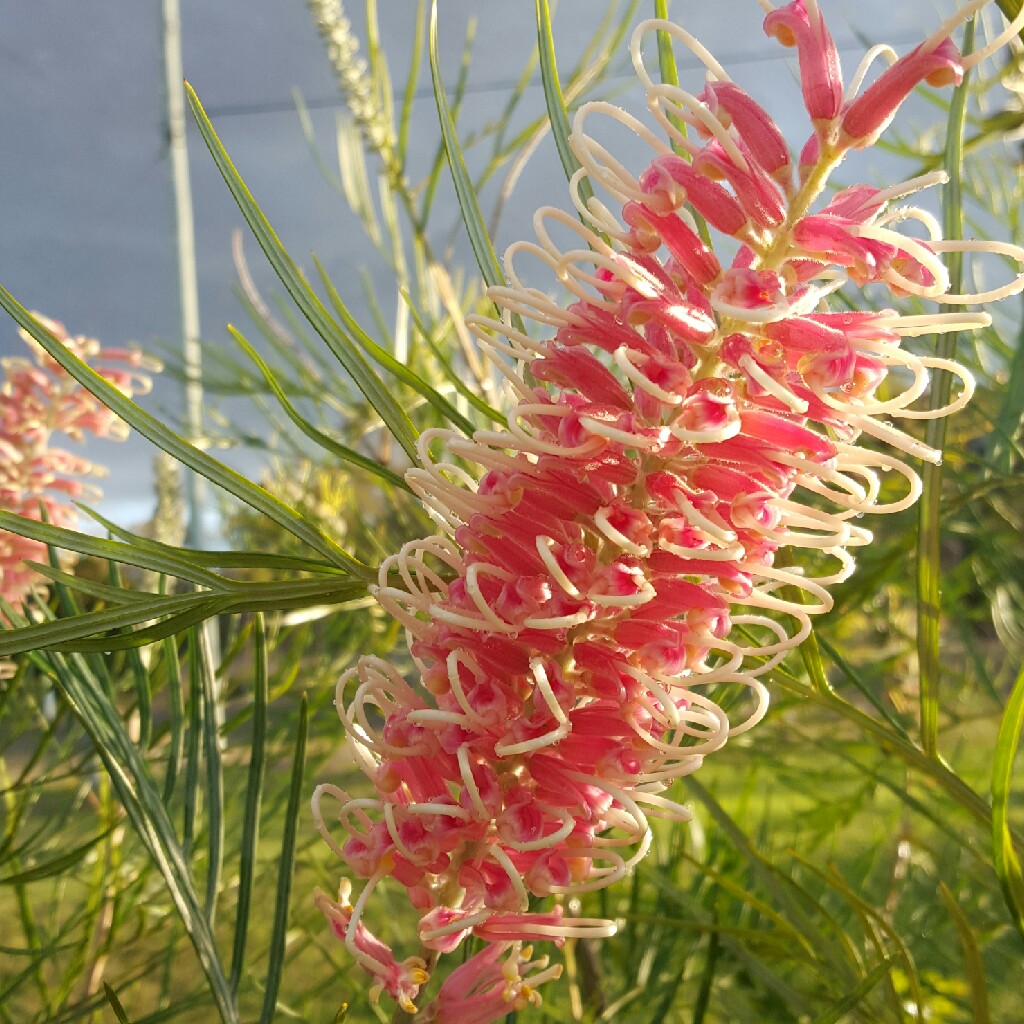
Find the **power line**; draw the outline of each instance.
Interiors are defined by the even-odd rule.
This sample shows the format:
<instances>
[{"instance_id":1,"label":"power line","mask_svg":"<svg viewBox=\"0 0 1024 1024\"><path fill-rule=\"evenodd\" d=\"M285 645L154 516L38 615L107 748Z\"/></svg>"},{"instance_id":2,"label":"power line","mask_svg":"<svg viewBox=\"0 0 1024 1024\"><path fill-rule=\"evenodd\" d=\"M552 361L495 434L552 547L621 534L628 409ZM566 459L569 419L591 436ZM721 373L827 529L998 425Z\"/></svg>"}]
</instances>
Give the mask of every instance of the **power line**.
<instances>
[{"instance_id":1,"label":"power line","mask_svg":"<svg viewBox=\"0 0 1024 1024\"><path fill-rule=\"evenodd\" d=\"M290 98L251 103L208 105L206 109L209 116L222 118L293 112L296 104ZM720 61L726 68L763 64L785 59L784 54L747 51L723 56ZM506 94L520 84L517 76L487 82L467 83L463 91L467 95ZM302 99L307 109L323 109L344 108L346 104L342 97L333 95ZM624 83L635 77L631 72L607 75L604 80L610 83ZM418 100L433 100L433 90L428 86L422 86L414 91L414 98ZM919 42L919 35L909 35L905 38L893 40L891 44L899 47ZM858 41L839 47L840 53L851 51L860 52ZM527 84L531 88L542 88L540 77L536 77ZM687 65L683 65L680 70L685 72Z\"/></svg>"}]
</instances>

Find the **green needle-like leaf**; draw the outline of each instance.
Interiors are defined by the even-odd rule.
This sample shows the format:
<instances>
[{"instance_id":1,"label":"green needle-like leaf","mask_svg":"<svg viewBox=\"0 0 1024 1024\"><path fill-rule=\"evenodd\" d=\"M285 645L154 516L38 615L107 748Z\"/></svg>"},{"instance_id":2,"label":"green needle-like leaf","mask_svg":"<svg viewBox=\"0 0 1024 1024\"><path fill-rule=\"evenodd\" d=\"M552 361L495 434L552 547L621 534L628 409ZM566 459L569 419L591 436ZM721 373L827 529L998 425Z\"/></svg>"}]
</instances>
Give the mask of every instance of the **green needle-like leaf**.
<instances>
[{"instance_id":1,"label":"green needle-like leaf","mask_svg":"<svg viewBox=\"0 0 1024 1024\"><path fill-rule=\"evenodd\" d=\"M867 974L857 986L822 1015L815 1020L814 1024L836 1024L860 1003L863 998L871 992L886 975L891 967L889 959L883 959Z\"/></svg>"},{"instance_id":2,"label":"green needle-like leaf","mask_svg":"<svg viewBox=\"0 0 1024 1024\"><path fill-rule=\"evenodd\" d=\"M0 886L13 885L21 885L57 875L80 863L85 856L111 832L114 826L110 826L99 834L59 856L48 861L0 878Z\"/></svg>"},{"instance_id":3,"label":"green needle-like leaf","mask_svg":"<svg viewBox=\"0 0 1024 1024\"><path fill-rule=\"evenodd\" d=\"M209 595L189 594L168 597L152 595L129 606L78 615L71 618L39 623L7 631L0 631L0 657L11 656L42 648L51 647L110 630L119 629L180 611L210 600ZM115 642L109 647L100 648L104 650L117 647Z\"/></svg>"},{"instance_id":4,"label":"green needle-like leaf","mask_svg":"<svg viewBox=\"0 0 1024 1024\"><path fill-rule=\"evenodd\" d=\"M166 771L162 796L164 804L169 804L174 791L184 749L184 706L181 683L180 664L176 642L168 637L162 644L164 663L163 667L169 704L169 734L170 740L166 760Z\"/></svg>"},{"instance_id":5,"label":"green needle-like leaf","mask_svg":"<svg viewBox=\"0 0 1024 1024\"><path fill-rule=\"evenodd\" d=\"M938 756L939 692L941 676L940 644L941 590L941 505L942 467L927 463L922 470L923 492L919 507L917 560L918 604L917 648L919 667L919 698L922 747L931 756ZM943 237L947 239L963 238L963 205L961 187L963 132L965 123L969 73L965 73L962 84L954 91L948 118L944 166L949 179L943 194ZM938 409L948 404L952 386L951 373L941 370L934 373L929 398L930 409ZM944 416L928 420L925 435L925 443L941 452L945 446L946 422ZM937 355L946 360L955 358L958 337L956 333L939 334L937 341ZM956 293L961 291L962 259L959 253L951 253L948 259L951 290ZM973 50L974 22L971 18L965 29L963 53Z\"/></svg>"},{"instance_id":6,"label":"green needle-like leaf","mask_svg":"<svg viewBox=\"0 0 1024 1024\"><path fill-rule=\"evenodd\" d=\"M148 768L128 734L118 711L103 693L84 659L48 654L32 656L40 668L50 674L64 694L72 710L92 740L94 748L104 765L130 821L161 875L206 975L213 1001L224 1024L238 1024L238 1014L219 959L216 943L196 894L189 869L172 825Z\"/></svg>"},{"instance_id":7,"label":"green needle-like leaf","mask_svg":"<svg viewBox=\"0 0 1024 1024\"><path fill-rule=\"evenodd\" d=\"M117 995L114 990L108 983L104 981L103 988L107 1001L111 1008L119 1024L131 1024L131 1023Z\"/></svg>"},{"instance_id":8,"label":"green needle-like leaf","mask_svg":"<svg viewBox=\"0 0 1024 1024\"><path fill-rule=\"evenodd\" d=\"M1017 929L1024 939L1024 880L1009 824L1009 806L1013 768L1024 723L1024 668L1017 678L1002 718L993 756L992 779L992 817L993 863L1001 884L1005 900Z\"/></svg>"},{"instance_id":9,"label":"green needle-like leaf","mask_svg":"<svg viewBox=\"0 0 1024 1024\"><path fill-rule=\"evenodd\" d=\"M303 314L324 341L413 462L418 459L415 447L416 431L408 417L386 385L365 360L358 349L333 318L304 278L252 196L217 135L194 90L186 84L187 95L198 127L216 164L257 240L284 286Z\"/></svg>"},{"instance_id":10,"label":"green needle-like leaf","mask_svg":"<svg viewBox=\"0 0 1024 1024\"><path fill-rule=\"evenodd\" d=\"M296 845L297 826L304 800L303 779L308 723L308 705L305 693L301 701L299 719L281 852L278 862L278 884L268 960L263 1004L259 1024L271 1024L275 1013L278 992L285 961L285 946Z\"/></svg>"},{"instance_id":11,"label":"green needle-like leaf","mask_svg":"<svg viewBox=\"0 0 1024 1024\"><path fill-rule=\"evenodd\" d=\"M948 912L955 925L962 947L968 981L971 993L972 1024L991 1024L988 995L983 959L974 929L957 899L945 882L939 881L939 890Z\"/></svg>"},{"instance_id":12,"label":"green needle-like leaf","mask_svg":"<svg viewBox=\"0 0 1024 1024\"><path fill-rule=\"evenodd\" d=\"M403 478L378 462L335 440L315 427L295 409L269 367L243 335L229 323L228 330L234 339L257 366L285 413L300 430L328 452L379 477L394 486L409 490Z\"/></svg>"},{"instance_id":13,"label":"green needle-like leaf","mask_svg":"<svg viewBox=\"0 0 1024 1024\"><path fill-rule=\"evenodd\" d=\"M416 373L400 362L370 338L348 311L319 261L314 257L315 264L334 308L353 337L374 360L418 393L447 420L469 437L475 428L447 399Z\"/></svg>"},{"instance_id":14,"label":"green needle-like leaf","mask_svg":"<svg viewBox=\"0 0 1024 1024\"><path fill-rule=\"evenodd\" d=\"M866 734L898 755L908 766L920 771L935 782L955 801L971 813L974 818L987 827L991 827L991 811L986 801L939 759L932 757L887 726L835 694L821 693L780 668L776 668L768 677L779 687L832 711L852 722Z\"/></svg>"},{"instance_id":15,"label":"green needle-like leaf","mask_svg":"<svg viewBox=\"0 0 1024 1024\"><path fill-rule=\"evenodd\" d=\"M402 295L417 330L424 340L448 379L459 393L475 408L492 421L507 427L507 418L491 406L464 383L459 374L446 358L406 291L402 291Z\"/></svg>"},{"instance_id":16,"label":"green needle-like leaf","mask_svg":"<svg viewBox=\"0 0 1024 1024\"><path fill-rule=\"evenodd\" d=\"M174 548L166 547L161 551L90 536L79 532L26 518L0 510L0 528L41 542L52 548L69 550L113 562L129 564L155 572L187 580L195 585L215 589L227 582L226 578L194 565L185 557L176 556Z\"/></svg>"},{"instance_id":17,"label":"green needle-like leaf","mask_svg":"<svg viewBox=\"0 0 1024 1024\"><path fill-rule=\"evenodd\" d=\"M536 12L540 71L553 138L567 179L571 180L581 166L569 144L570 124L557 68L549 5L548 0L536 0ZM579 185L579 194L585 205L594 196L588 177L582 176Z\"/></svg>"},{"instance_id":18,"label":"green needle-like leaf","mask_svg":"<svg viewBox=\"0 0 1024 1024\"><path fill-rule=\"evenodd\" d=\"M259 827L259 819L266 760L267 709L268 701L267 641L264 615L256 614L254 622L253 636L254 652L254 692L248 775L241 842L237 907L229 984L233 993L237 993L244 962L244 956L249 924Z\"/></svg>"},{"instance_id":19,"label":"green needle-like leaf","mask_svg":"<svg viewBox=\"0 0 1024 1024\"><path fill-rule=\"evenodd\" d=\"M221 717L217 689L217 678L209 638L209 629L216 624L216 619L196 627L193 631L193 642L196 646L202 701L202 736L203 758L206 769L206 788L208 845L205 908L210 927L214 928L216 903L223 864L224 832L224 788L219 723Z\"/></svg>"},{"instance_id":20,"label":"green needle-like leaf","mask_svg":"<svg viewBox=\"0 0 1024 1024\"><path fill-rule=\"evenodd\" d=\"M144 410L73 354L4 289L0 286L0 305L76 380L130 426L180 462L267 516L329 560L356 577L368 580L374 577L373 571L347 553L342 548L273 495L186 441Z\"/></svg>"},{"instance_id":21,"label":"green needle-like leaf","mask_svg":"<svg viewBox=\"0 0 1024 1024\"><path fill-rule=\"evenodd\" d=\"M429 30L429 51L432 82L445 149L463 219L481 274L489 286L502 286L506 282L483 218L474 186L467 169L441 76L438 49L437 26L437 0L432 0Z\"/></svg>"}]
</instances>

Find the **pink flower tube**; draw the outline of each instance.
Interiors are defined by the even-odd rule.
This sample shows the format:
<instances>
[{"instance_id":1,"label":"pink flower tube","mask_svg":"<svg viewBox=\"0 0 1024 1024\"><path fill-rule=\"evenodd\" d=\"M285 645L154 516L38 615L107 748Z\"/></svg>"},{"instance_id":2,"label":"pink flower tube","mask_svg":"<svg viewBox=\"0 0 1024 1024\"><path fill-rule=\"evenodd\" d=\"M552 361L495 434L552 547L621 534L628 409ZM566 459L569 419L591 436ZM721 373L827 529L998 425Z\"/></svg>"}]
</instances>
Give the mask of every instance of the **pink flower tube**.
<instances>
[{"instance_id":1,"label":"pink flower tube","mask_svg":"<svg viewBox=\"0 0 1024 1024\"><path fill-rule=\"evenodd\" d=\"M646 21L634 33L630 51L652 115L669 139L609 103L588 103L578 110L569 142L582 167L571 190L580 218L546 207L533 218L538 241L515 243L505 254L509 285L489 290L501 319L472 318L468 325L506 382L514 403L507 428L464 435L435 428L419 438L421 464L406 475L439 527L383 562L374 596L407 630L415 680L380 658L364 657L338 683L337 704L352 756L375 788L370 797L321 784L312 799L316 827L364 887L354 904L319 898L353 956L410 1016L436 959L473 935L487 943L415 1019L425 1022L494 1022L551 975L546 963L524 969L524 942L610 935L613 922L562 915L564 899L611 885L648 852L652 816L683 822L690 816L664 790L762 717L769 699L761 678L810 633L812 616L831 609L830 587L851 575L854 549L872 539L859 516L904 510L917 499L921 481L904 456L937 461L939 455L892 422L946 415L964 406L974 387L969 373L954 363L906 350L903 337L986 326L987 313L936 313L920 316L829 309L827 297L848 281L940 303L987 301L1023 290L1024 276L983 296L952 296L941 254L981 245L942 241L929 215L893 204L944 177L940 172L882 190L861 185L819 202L830 172L847 151L878 131L917 80L957 64L951 22L857 100L844 94L838 58L816 2L797 0L766 18L768 32L797 49L813 140L794 161L772 120L686 31L668 22ZM360 923L368 898L387 879L404 888L420 919L421 957L401 962ZM683 42L708 69L711 79L701 97L651 79L641 52L659 30ZM653 150L638 174L613 157L589 125L610 117ZM936 368L959 378L959 396L946 408L928 412L917 403ZM748 694L735 722L707 694L725 685ZM730 239L728 264L702 236L699 218ZM577 181L584 175L610 198L581 201ZM549 273L542 288L526 284L522 263ZM917 218L929 229L925 240L897 230ZM552 283L570 295L567 306L548 296ZM997 251L1021 262L1024 252L1002 245Z\"/></svg>"},{"instance_id":2,"label":"pink flower tube","mask_svg":"<svg viewBox=\"0 0 1024 1024\"><path fill-rule=\"evenodd\" d=\"M121 439L128 433L125 424L75 381L24 332L20 333L31 351L31 358L9 358L2 361L6 379L0 385L0 509L39 521L41 517L58 526L72 526L78 516L71 500L97 496L98 490L83 478L102 476L103 470L80 456L51 445L54 435L62 434L80 443L88 435ZM93 338L69 336L62 324L36 315L67 347L127 395L149 391L150 383L146 371L160 368L137 351L104 348ZM46 562L48 553L45 544L0 530L0 597L19 610L31 590L46 587L46 579L24 563L31 561Z\"/></svg>"}]
</instances>

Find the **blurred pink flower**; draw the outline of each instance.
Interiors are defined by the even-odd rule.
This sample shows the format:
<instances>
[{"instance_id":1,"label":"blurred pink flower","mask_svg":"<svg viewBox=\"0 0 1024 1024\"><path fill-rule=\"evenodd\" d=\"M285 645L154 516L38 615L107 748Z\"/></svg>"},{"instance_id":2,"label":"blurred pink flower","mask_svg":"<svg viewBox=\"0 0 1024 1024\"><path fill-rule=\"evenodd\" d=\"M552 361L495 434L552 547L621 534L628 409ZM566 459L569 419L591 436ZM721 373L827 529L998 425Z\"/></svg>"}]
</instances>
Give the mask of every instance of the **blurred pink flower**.
<instances>
[{"instance_id":1,"label":"blurred pink flower","mask_svg":"<svg viewBox=\"0 0 1024 1024\"><path fill-rule=\"evenodd\" d=\"M52 525L71 526L78 515L70 501L99 495L98 489L83 478L102 476L103 470L84 458L51 444L56 434L81 442L89 436L123 439L127 433L126 425L74 380L25 332L20 333L30 350L30 357L3 359L5 379L0 387L0 509L32 519L46 518ZM136 351L104 348L93 338L69 336L62 324L37 315L38 319L74 353L127 395L148 391L150 380L144 371L159 368ZM46 579L26 565L26 561L47 561L47 549L42 543L0 530L0 597L19 609L32 589L46 586Z\"/></svg>"},{"instance_id":2,"label":"blurred pink flower","mask_svg":"<svg viewBox=\"0 0 1024 1024\"><path fill-rule=\"evenodd\" d=\"M986 326L986 313L900 314L830 310L826 299L845 282L886 284L893 293L950 303L985 301L1024 289L1024 277L982 296L951 296L941 254L978 245L941 240L929 215L892 203L945 177L939 172L881 190L856 185L815 209L830 174L850 148L870 142L918 80L957 82L965 65L948 36L980 3L973 3L856 99L864 68L845 91L836 51L815 0L797 0L767 16L765 30L798 51L803 97L814 129L796 168L772 119L689 34L669 22L645 21L632 37L631 52L651 113L670 141L610 103L586 103L577 113L570 143L583 168L570 190L582 219L545 207L533 218L539 241L511 245L504 263L511 284L489 290L503 316L469 323L515 399L507 430L428 430L420 438L421 465L406 474L439 526L436 535L410 543L382 564L375 598L406 628L418 684L381 658L365 657L338 683L337 704L354 760L376 787L373 796L352 795L329 783L317 787L312 808L322 836L365 886L347 917L327 911L352 953L385 991L397 990L393 956L368 956L361 916L374 889L388 877L403 887L420 916L420 943L435 958L473 935L491 944L452 975L418 1020L449 1024L497 1021L522 995L521 942L610 935L615 924L535 908L538 897L579 895L614 883L640 861L651 843L650 816L686 822L690 814L663 791L764 715L768 695L760 678L810 633L812 616L831 609L830 587L854 571L850 549L871 542L858 516L904 510L919 496L920 478L901 458L858 444L863 435L906 455L936 461L940 455L891 423L956 412L970 397L974 382L957 364L907 351L903 337ZM652 79L641 58L643 40L656 31L669 32L706 65L710 79L700 97ZM587 127L596 118L611 119L652 147L653 156L635 175ZM955 373L962 392L945 410L916 409L933 368ZM524 258L550 271L571 298L567 308L519 276ZM708 687L744 687L750 695L738 724L705 694ZM582 200L577 181L583 173L621 209L621 222L600 199ZM700 220L733 240L718 251L734 254L726 267L703 235ZM325 799L335 799L343 843L330 830ZM916 218L930 237L903 235L897 226ZM520 318L540 324L544 341L526 334Z\"/></svg>"}]
</instances>

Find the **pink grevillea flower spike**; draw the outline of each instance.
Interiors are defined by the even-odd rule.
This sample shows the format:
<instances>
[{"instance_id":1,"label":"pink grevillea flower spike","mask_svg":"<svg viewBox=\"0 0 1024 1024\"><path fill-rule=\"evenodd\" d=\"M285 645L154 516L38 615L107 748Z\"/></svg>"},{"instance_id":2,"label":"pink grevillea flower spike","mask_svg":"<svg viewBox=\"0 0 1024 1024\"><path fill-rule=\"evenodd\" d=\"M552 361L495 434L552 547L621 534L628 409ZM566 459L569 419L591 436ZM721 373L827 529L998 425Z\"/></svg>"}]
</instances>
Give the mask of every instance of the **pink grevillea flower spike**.
<instances>
[{"instance_id":1,"label":"pink grevillea flower spike","mask_svg":"<svg viewBox=\"0 0 1024 1024\"><path fill-rule=\"evenodd\" d=\"M30 357L3 359L5 379L0 386L0 509L32 519L44 518L58 526L71 526L78 517L71 500L98 496L98 490L86 479L101 476L104 471L84 458L51 443L60 434L79 443L91 436L121 439L127 435L126 425L74 380L25 332L20 333L31 351ZM69 336L60 323L35 315L64 345L127 395L147 392L151 384L146 372L160 367L137 351L105 348L93 338ZM25 564L30 561L46 562L47 550L45 544L0 530L0 597L19 609L31 590L46 586L45 578Z\"/></svg>"},{"instance_id":2,"label":"pink grevillea flower spike","mask_svg":"<svg viewBox=\"0 0 1024 1024\"><path fill-rule=\"evenodd\" d=\"M822 200L829 175L849 149L870 143L918 80L951 83L1007 36L965 61L950 34L984 3L970 3L857 97L875 50L845 88L834 44L815 0L797 0L764 19L768 34L796 48L812 136L795 160L770 116L687 31L667 21L645 21L632 36L631 53L656 128L605 102L586 103L577 113L569 142L582 167L569 190L580 217L546 207L534 216L537 241L515 243L505 254L509 285L489 290L501 319L471 318L468 325L503 378L515 404L505 430L428 430L419 439L420 465L406 474L438 525L435 535L411 542L383 563L374 596L407 629L414 678L379 657L364 657L338 683L337 704L351 754L374 788L368 797L323 783L312 798L316 826L363 887L353 903L346 879L339 902L321 894L317 901L372 984L420 1024L486 1024L539 999L537 987L557 974L528 944L613 934L615 923L563 914L563 905L626 876L649 850L652 817L685 823L690 814L665 790L762 717L768 702L762 677L810 633L812 616L831 609L830 587L854 571L852 550L871 541L859 517L907 509L920 493L920 479L906 458L938 461L939 454L893 423L947 415L968 402L974 381L958 364L907 350L903 338L987 326L986 312L833 311L827 298L845 283L878 285L943 306L991 301L1024 290L1024 278L976 295L951 295L942 253L988 250L1022 263L1024 252L1010 245L944 240L933 217L900 201L945 178L940 172L884 188L857 185ZM370 896L385 882L404 888L419 920L419 950L402 960L363 923ZM642 58L656 31L670 34L705 64L709 78L700 96L653 80ZM473 935L485 945L447 978L431 1002L420 996L437 960ZM635 172L605 148L611 122L653 151ZM959 378L959 395L943 410L918 407L934 369ZM707 694L711 686L738 688L749 696L735 722ZM700 236L698 217L727 242L717 251ZM584 174L606 197L582 200L578 184ZM539 287L526 282L524 260L548 274ZM570 294L567 307L548 295L552 284Z\"/></svg>"}]
</instances>

